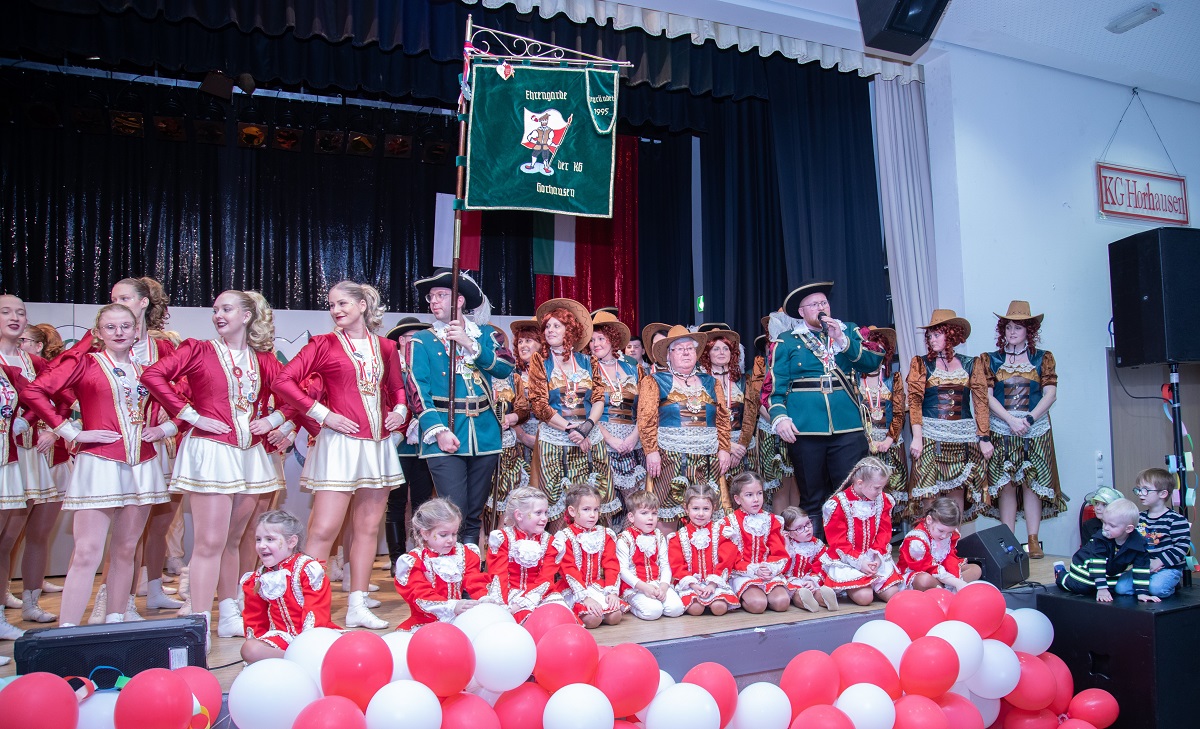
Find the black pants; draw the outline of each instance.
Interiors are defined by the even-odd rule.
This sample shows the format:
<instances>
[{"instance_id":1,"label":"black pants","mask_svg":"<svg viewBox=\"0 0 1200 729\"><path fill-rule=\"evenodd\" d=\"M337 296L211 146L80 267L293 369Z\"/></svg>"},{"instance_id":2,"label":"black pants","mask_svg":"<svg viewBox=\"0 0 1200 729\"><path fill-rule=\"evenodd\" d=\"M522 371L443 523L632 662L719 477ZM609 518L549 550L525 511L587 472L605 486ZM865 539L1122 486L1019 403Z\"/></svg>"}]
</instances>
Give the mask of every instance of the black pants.
<instances>
[{"instance_id":1,"label":"black pants","mask_svg":"<svg viewBox=\"0 0 1200 729\"><path fill-rule=\"evenodd\" d=\"M869 450L864 431L860 431L831 435L802 435L797 437L795 443L785 443L795 471L795 478L799 493L799 505L812 520L815 532L820 538L824 538L822 511L824 503L840 485L858 460L868 455Z\"/></svg>"},{"instance_id":2,"label":"black pants","mask_svg":"<svg viewBox=\"0 0 1200 729\"><path fill-rule=\"evenodd\" d=\"M385 523L385 535L389 550L390 562L393 567L397 558L406 551L405 519L410 496L413 513L433 496L433 481L426 462L415 456L404 456L399 459L406 483L392 490L389 494Z\"/></svg>"},{"instance_id":3,"label":"black pants","mask_svg":"<svg viewBox=\"0 0 1200 729\"><path fill-rule=\"evenodd\" d=\"M499 454L478 456L463 456L451 455L422 459L428 466L438 495L451 501L463 512L464 517L460 532L460 539L464 544L478 542L481 526L481 516L492 487L493 478L499 459Z\"/></svg>"}]
</instances>

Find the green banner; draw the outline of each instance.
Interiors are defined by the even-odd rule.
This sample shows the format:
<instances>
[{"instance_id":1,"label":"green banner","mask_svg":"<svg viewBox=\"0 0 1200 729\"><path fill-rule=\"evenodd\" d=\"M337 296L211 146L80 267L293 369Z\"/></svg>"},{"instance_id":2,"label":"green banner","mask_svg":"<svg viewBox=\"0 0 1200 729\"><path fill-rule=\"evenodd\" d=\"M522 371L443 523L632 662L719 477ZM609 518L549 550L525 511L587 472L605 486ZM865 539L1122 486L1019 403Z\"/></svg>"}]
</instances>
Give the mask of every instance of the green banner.
<instances>
[{"instance_id":1,"label":"green banner","mask_svg":"<svg viewBox=\"0 0 1200 729\"><path fill-rule=\"evenodd\" d=\"M618 72L583 68L550 68L475 61L472 65L465 204L467 209L517 209L591 217L612 217Z\"/></svg>"}]
</instances>

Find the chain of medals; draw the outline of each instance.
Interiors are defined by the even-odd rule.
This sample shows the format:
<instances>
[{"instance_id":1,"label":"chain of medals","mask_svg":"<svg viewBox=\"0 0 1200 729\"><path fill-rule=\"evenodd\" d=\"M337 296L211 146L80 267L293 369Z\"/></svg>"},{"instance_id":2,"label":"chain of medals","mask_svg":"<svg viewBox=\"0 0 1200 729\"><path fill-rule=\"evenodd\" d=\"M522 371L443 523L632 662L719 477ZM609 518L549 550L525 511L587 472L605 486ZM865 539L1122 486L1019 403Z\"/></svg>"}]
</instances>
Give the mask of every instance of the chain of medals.
<instances>
[{"instance_id":1,"label":"chain of medals","mask_svg":"<svg viewBox=\"0 0 1200 729\"><path fill-rule=\"evenodd\" d=\"M563 404L566 408L575 409L579 407L582 401L579 389L579 383L585 378L585 373L575 360L573 349L564 347L567 353L567 358L565 362L557 362L559 354L552 349L552 356L570 386L568 391L565 385L560 389ZM566 365L568 361L572 368L568 371Z\"/></svg>"},{"instance_id":2,"label":"chain of medals","mask_svg":"<svg viewBox=\"0 0 1200 729\"><path fill-rule=\"evenodd\" d=\"M619 375L615 374L610 378L606 367L610 365L614 368L614 373L619 373L620 370L618 362L615 358L607 362L600 360L600 370L603 378L611 393L609 397L609 404L620 407L623 403L624 397Z\"/></svg>"},{"instance_id":3,"label":"chain of medals","mask_svg":"<svg viewBox=\"0 0 1200 729\"><path fill-rule=\"evenodd\" d=\"M247 413L251 411L253 404L258 399L259 387L259 375L257 368L256 356L248 350L249 356L249 373L243 372L242 368L236 364L232 348L225 344L229 360L230 370L233 375L237 390L237 395L234 402L236 408L241 411ZM248 385L244 384L243 377L248 381Z\"/></svg>"},{"instance_id":4,"label":"chain of medals","mask_svg":"<svg viewBox=\"0 0 1200 729\"><path fill-rule=\"evenodd\" d=\"M877 422L882 420L884 416L883 401L883 378L882 371L876 375L868 375L864 377L864 386L863 390L866 395L872 422ZM876 379L876 385L872 387L868 378Z\"/></svg>"},{"instance_id":5,"label":"chain of medals","mask_svg":"<svg viewBox=\"0 0 1200 729\"><path fill-rule=\"evenodd\" d=\"M820 389L823 394L831 394L833 390L833 378L832 373L836 366L835 359L836 355L830 346L823 342L817 334L810 330L801 335L802 342L823 365L824 372L820 379Z\"/></svg>"},{"instance_id":6,"label":"chain of medals","mask_svg":"<svg viewBox=\"0 0 1200 729\"><path fill-rule=\"evenodd\" d=\"M351 353L351 360L356 369L357 381L358 388L363 395L374 396L378 393L378 386L381 374L381 368L374 338L369 332L366 337L368 345L369 357L355 348L352 341L344 331L339 330L338 334L343 340L347 351Z\"/></svg>"},{"instance_id":7,"label":"chain of medals","mask_svg":"<svg viewBox=\"0 0 1200 729\"><path fill-rule=\"evenodd\" d=\"M108 361L112 373L121 386L124 405L131 423L135 425L140 425L145 423L142 407L148 394L148 390L138 380L141 368L136 362L131 361L129 366L132 372L132 379L124 368L120 366L112 359L107 350L101 350L100 355Z\"/></svg>"},{"instance_id":8,"label":"chain of medals","mask_svg":"<svg viewBox=\"0 0 1200 729\"><path fill-rule=\"evenodd\" d=\"M694 387L687 384L694 376L698 379L695 369L686 374L679 372L669 367L671 374L675 377L683 380L684 384L679 390L686 396L686 407L689 412L695 414L700 413L704 408L703 398L701 396L704 392L702 384L698 384Z\"/></svg>"},{"instance_id":9,"label":"chain of medals","mask_svg":"<svg viewBox=\"0 0 1200 729\"><path fill-rule=\"evenodd\" d=\"M484 379L473 363L467 363L464 356L468 349L459 344L453 342L445 335L446 327L439 330L434 329L434 336L441 341L446 351L447 355L451 360L457 374L461 376L468 390L468 395L474 396L474 387L484 388ZM467 371L459 371L460 367Z\"/></svg>"},{"instance_id":10,"label":"chain of medals","mask_svg":"<svg viewBox=\"0 0 1200 729\"><path fill-rule=\"evenodd\" d=\"M0 433L7 432L10 426L10 422L15 414L15 406L18 398L18 394L15 388L10 382L4 373L0 371L0 415L3 419L0 422Z\"/></svg>"}]
</instances>

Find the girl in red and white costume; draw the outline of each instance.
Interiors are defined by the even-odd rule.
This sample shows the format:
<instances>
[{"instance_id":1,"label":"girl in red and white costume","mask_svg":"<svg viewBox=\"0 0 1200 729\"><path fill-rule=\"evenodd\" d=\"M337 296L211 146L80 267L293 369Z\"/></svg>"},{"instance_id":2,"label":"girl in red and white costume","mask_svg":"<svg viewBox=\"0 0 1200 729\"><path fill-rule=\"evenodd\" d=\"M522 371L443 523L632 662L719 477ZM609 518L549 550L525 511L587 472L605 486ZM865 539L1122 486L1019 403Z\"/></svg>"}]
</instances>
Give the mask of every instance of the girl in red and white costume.
<instances>
[{"instance_id":1,"label":"girl in red and white costume","mask_svg":"<svg viewBox=\"0 0 1200 729\"><path fill-rule=\"evenodd\" d=\"M795 606L815 613L823 604L829 611L837 611L839 607L835 591L824 584L824 563L829 560L827 547L815 536L811 518L797 506L786 507L780 516L784 526L783 531L788 554L788 561L782 573Z\"/></svg>"},{"instance_id":2,"label":"girl in red and white costume","mask_svg":"<svg viewBox=\"0 0 1200 729\"><path fill-rule=\"evenodd\" d=\"M28 404L38 417L79 448L63 508L72 511L75 545L62 599L60 625L74 625L81 619L110 530L108 592L123 597L132 594L135 549L152 505L170 500L153 443L177 432L176 424L150 425L158 420L158 412L140 378L143 368L131 359L136 327L134 314L124 305L112 304L100 308L93 331L104 347L93 353L91 337L87 336L26 388ZM82 428L58 413L54 403L75 393L82 416ZM106 616L106 622L123 622L127 601L122 599L115 604L121 609Z\"/></svg>"},{"instance_id":3,"label":"girl in red and white costume","mask_svg":"<svg viewBox=\"0 0 1200 729\"><path fill-rule=\"evenodd\" d=\"M947 497L938 497L931 505L923 521L917 524L905 537L901 546L898 564L905 587L926 590L942 587L957 591L981 577L981 568L958 557L956 548L960 535L957 527L961 524L962 513L955 501Z\"/></svg>"},{"instance_id":4,"label":"girl in red and white costume","mask_svg":"<svg viewBox=\"0 0 1200 729\"><path fill-rule=\"evenodd\" d=\"M786 611L791 603L786 581L781 575L787 560L787 552L782 533L782 521L775 515L763 510L764 490L761 478L754 471L744 471L733 478L729 485L729 495L738 508L725 517L721 536L732 541L740 553L733 566L731 584L741 601L742 607L751 613L760 614L769 608L774 611Z\"/></svg>"},{"instance_id":5,"label":"girl in red and white costume","mask_svg":"<svg viewBox=\"0 0 1200 729\"><path fill-rule=\"evenodd\" d=\"M283 369L274 386L274 392L286 404L321 424L321 430L309 452L301 476L301 486L315 493L310 522L309 553L324 565L349 510L355 538L350 547L351 588L345 625L384 630L389 624L373 614L367 606L368 586L389 491L405 482L398 456L390 438L392 432L403 434L408 412L396 343L374 333L381 326L384 309L376 288L344 280L330 289L328 296L330 314L337 328L333 333L314 336ZM319 401L308 395L303 385L313 373L321 376L323 391Z\"/></svg>"},{"instance_id":6,"label":"girl in red and white costume","mask_svg":"<svg viewBox=\"0 0 1200 729\"><path fill-rule=\"evenodd\" d=\"M397 591L410 608L410 616L397 630L414 630L424 625L436 622L451 622L457 615L481 602L503 603L498 594L488 595L489 579L481 570L481 558L478 546L474 543L464 544L456 540L462 520L461 511L449 500L437 498L423 503L412 516L411 537L417 547L397 559L395 567L395 583Z\"/></svg>"},{"instance_id":7,"label":"girl in red and white costume","mask_svg":"<svg viewBox=\"0 0 1200 729\"><path fill-rule=\"evenodd\" d=\"M244 634L237 607L239 546L260 495L285 487L264 448L264 435L286 422L283 412L270 409L271 388L282 366L274 354L274 328L269 307L240 291L224 291L214 302L211 317L219 338L211 340L186 339L175 351L149 367L142 376L143 383L168 414L193 426L179 443L171 481L171 492L189 492L195 539L189 568L191 613L210 616L214 592L219 599L218 635L223 638ZM178 393L186 381L188 400Z\"/></svg>"},{"instance_id":8,"label":"girl in red and white costume","mask_svg":"<svg viewBox=\"0 0 1200 729\"><path fill-rule=\"evenodd\" d=\"M28 421L18 415L20 403L25 397L26 383L20 370L6 365L0 365L0 543L15 544L25 523L26 507L25 482L18 458L18 447L15 437L29 427ZM16 640L23 635L24 631L8 623L3 606L0 606L0 640ZM11 563L7 550L0 558L0 585L7 585ZM6 664L9 660L0 660L0 665ZM6 303L0 299L0 305Z\"/></svg>"},{"instance_id":9,"label":"girl in red and white costume","mask_svg":"<svg viewBox=\"0 0 1200 729\"><path fill-rule=\"evenodd\" d=\"M890 542L892 531L891 515L896 499L884 492L892 471L879 457L866 457L857 462L838 491L822 506L829 557L825 563L826 585L837 591L846 591L851 600L859 605L868 605L877 597L886 602L902 588L900 574L890 554Z\"/></svg>"},{"instance_id":10,"label":"girl in red and white costume","mask_svg":"<svg viewBox=\"0 0 1200 729\"><path fill-rule=\"evenodd\" d=\"M569 487L564 497L568 524L556 533L552 543L561 576L557 587L586 628L593 629L602 624L614 625L619 623L628 607L618 596L618 584L620 568L615 549L616 537L608 528L598 525L601 514L601 494L597 488L589 484L577 484Z\"/></svg>"},{"instance_id":11,"label":"girl in red and white costume","mask_svg":"<svg viewBox=\"0 0 1200 729\"><path fill-rule=\"evenodd\" d=\"M676 590L689 615L701 615L707 607L713 615L721 615L740 606L740 601L728 583L730 572L739 555L734 542L720 537L723 521L713 522L712 516L720 498L714 489L706 484L694 484L685 491L683 499L686 520L679 530L668 535L668 554Z\"/></svg>"},{"instance_id":12,"label":"girl in red and white costume","mask_svg":"<svg viewBox=\"0 0 1200 729\"><path fill-rule=\"evenodd\" d=\"M550 602L564 603L564 597L554 589L554 580L558 561L552 546L550 534L545 531L548 520L549 501L541 490L533 487L520 487L510 493L505 514L506 527L490 533L488 543L487 571L492 580L488 592L502 599L518 623L523 622L534 608Z\"/></svg>"},{"instance_id":13,"label":"girl in red and white costume","mask_svg":"<svg viewBox=\"0 0 1200 729\"><path fill-rule=\"evenodd\" d=\"M255 571L246 573L241 580L245 605L244 618L246 639L241 648L241 657L248 663L270 658L283 658L288 645L303 631L320 627L341 630L331 619L329 581L320 562L301 552L303 527L298 519L285 511L268 511L258 518L255 529L255 546L263 565Z\"/></svg>"},{"instance_id":14,"label":"girl in red and white costume","mask_svg":"<svg viewBox=\"0 0 1200 729\"><path fill-rule=\"evenodd\" d=\"M680 597L672 585L672 573L666 536L658 530L659 496L643 490L630 493L626 499L627 527L617 538L616 552L620 566L622 598L629 603L631 612L641 620L655 620L661 617L680 617L685 609Z\"/></svg>"}]
</instances>

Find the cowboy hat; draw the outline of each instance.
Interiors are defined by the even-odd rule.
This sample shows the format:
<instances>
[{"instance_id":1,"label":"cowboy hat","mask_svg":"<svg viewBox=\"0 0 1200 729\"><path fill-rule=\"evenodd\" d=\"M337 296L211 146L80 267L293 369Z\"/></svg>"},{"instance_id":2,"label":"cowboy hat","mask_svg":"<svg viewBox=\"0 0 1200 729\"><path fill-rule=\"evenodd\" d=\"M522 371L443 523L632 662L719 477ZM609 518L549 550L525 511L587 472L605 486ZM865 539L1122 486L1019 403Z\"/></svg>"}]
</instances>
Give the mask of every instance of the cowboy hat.
<instances>
[{"instance_id":1,"label":"cowboy hat","mask_svg":"<svg viewBox=\"0 0 1200 729\"><path fill-rule=\"evenodd\" d=\"M642 330L641 337L644 351L649 354L652 350L653 336L658 333L666 334L670 330L670 326L664 323L658 322L654 322L646 325Z\"/></svg>"},{"instance_id":2,"label":"cowboy hat","mask_svg":"<svg viewBox=\"0 0 1200 729\"><path fill-rule=\"evenodd\" d=\"M397 322L397 324L390 329L385 336L393 341L399 341L400 336L429 328L432 325L415 317L404 317Z\"/></svg>"},{"instance_id":3,"label":"cowboy hat","mask_svg":"<svg viewBox=\"0 0 1200 729\"><path fill-rule=\"evenodd\" d=\"M673 325L667 332L666 338L658 341L653 345L652 358L661 368L667 366L667 359L668 351L672 343L684 339L691 339L696 342L698 350L703 349L708 337L707 333L690 331L687 327L680 325Z\"/></svg>"},{"instance_id":4,"label":"cowboy hat","mask_svg":"<svg viewBox=\"0 0 1200 729\"><path fill-rule=\"evenodd\" d=\"M614 314L605 309L601 309L593 313L592 318L593 330L601 325L607 325L616 329L619 333L620 337L617 341L612 342L614 352L622 352L629 341L631 336L629 328L623 323L618 320Z\"/></svg>"},{"instance_id":5,"label":"cowboy hat","mask_svg":"<svg viewBox=\"0 0 1200 729\"><path fill-rule=\"evenodd\" d=\"M887 340L893 352L897 352L897 335L895 329L879 327L872 325L865 328L868 333L863 337L864 341L877 334L882 338Z\"/></svg>"},{"instance_id":6,"label":"cowboy hat","mask_svg":"<svg viewBox=\"0 0 1200 729\"><path fill-rule=\"evenodd\" d=\"M576 352L582 352L590 342L592 331L592 322L585 307L580 302L567 298L555 298L545 302L538 307L535 314L535 318L539 325L543 325L544 319L547 314L555 309L561 308L566 309L570 313L582 330L579 340L571 344Z\"/></svg>"},{"instance_id":7,"label":"cowboy hat","mask_svg":"<svg viewBox=\"0 0 1200 729\"><path fill-rule=\"evenodd\" d=\"M1032 315L1029 302L1021 300L1012 300L1005 315L994 314L999 318L1017 322L1032 320L1036 323L1040 324L1045 314Z\"/></svg>"},{"instance_id":8,"label":"cowboy hat","mask_svg":"<svg viewBox=\"0 0 1200 729\"><path fill-rule=\"evenodd\" d=\"M802 300L809 295L820 293L829 294L834 284L833 281L809 279L788 294L784 300L783 307L784 312L790 316L797 319L801 318L800 307Z\"/></svg>"},{"instance_id":9,"label":"cowboy hat","mask_svg":"<svg viewBox=\"0 0 1200 729\"><path fill-rule=\"evenodd\" d=\"M465 272L460 272L459 277L458 294L464 297L464 308L469 311L481 306L483 299L483 294L477 283ZM414 282L414 286L422 297L426 296L432 288L441 288L452 289L452 271L448 268L437 268L432 275Z\"/></svg>"},{"instance_id":10,"label":"cowboy hat","mask_svg":"<svg viewBox=\"0 0 1200 729\"><path fill-rule=\"evenodd\" d=\"M531 331L537 333L536 339L541 340L541 328L539 322L534 319L525 319L511 322L510 329L514 342L522 337L522 332Z\"/></svg>"},{"instance_id":11,"label":"cowboy hat","mask_svg":"<svg viewBox=\"0 0 1200 729\"><path fill-rule=\"evenodd\" d=\"M590 312L590 316L594 319L597 314L604 312L611 314L613 317L617 317L619 314L618 307L614 306L609 306L605 307L601 307L597 309Z\"/></svg>"},{"instance_id":12,"label":"cowboy hat","mask_svg":"<svg viewBox=\"0 0 1200 729\"><path fill-rule=\"evenodd\" d=\"M917 328L926 330L946 324L957 324L964 329L964 337L969 337L971 332L971 327L968 321L964 318L958 316L954 310L948 309L935 309L928 324Z\"/></svg>"},{"instance_id":13,"label":"cowboy hat","mask_svg":"<svg viewBox=\"0 0 1200 729\"><path fill-rule=\"evenodd\" d=\"M720 324L719 327L703 325L697 330L707 334L709 342L719 337L729 341L730 348L735 360L737 359L737 355L740 344L740 335L723 324Z\"/></svg>"},{"instance_id":14,"label":"cowboy hat","mask_svg":"<svg viewBox=\"0 0 1200 729\"><path fill-rule=\"evenodd\" d=\"M757 335L754 341L755 348L758 353L765 354L768 338L767 334Z\"/></svg>"}]
</instances>

